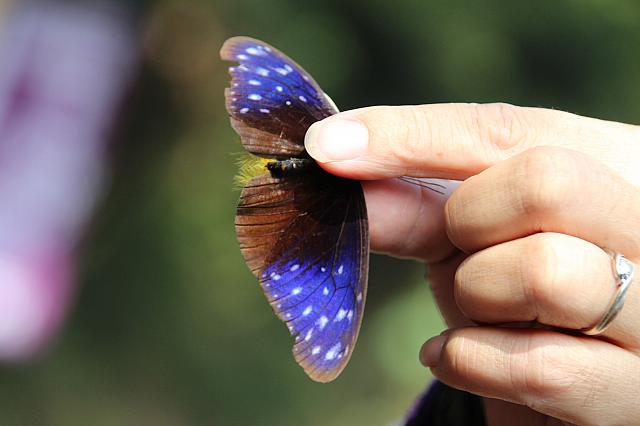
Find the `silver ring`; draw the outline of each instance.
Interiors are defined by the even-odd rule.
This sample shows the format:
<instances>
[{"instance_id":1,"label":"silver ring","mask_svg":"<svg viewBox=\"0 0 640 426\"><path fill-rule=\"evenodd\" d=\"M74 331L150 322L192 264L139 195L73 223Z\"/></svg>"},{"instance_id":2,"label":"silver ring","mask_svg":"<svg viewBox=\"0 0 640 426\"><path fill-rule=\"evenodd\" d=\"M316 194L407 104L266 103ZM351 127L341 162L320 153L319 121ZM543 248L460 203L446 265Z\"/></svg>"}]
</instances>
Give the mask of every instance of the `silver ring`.
<instances>
[{"instance_id":1,"label":"silver ring","mask_svg":"<svg viewBox=\"0 0 640 426\"><path fill-rule=\"evenodd\" d=\"M599 322L591 328L581 330L582 333L588 335L597 335L603 332L607 329L623 307L626 294L629 287L633 280L635 272L635 265L619 253L615 253L612 257L612 265L616 281L617 289L609 305L605 314Z\"/></svg>"}]
</instances>

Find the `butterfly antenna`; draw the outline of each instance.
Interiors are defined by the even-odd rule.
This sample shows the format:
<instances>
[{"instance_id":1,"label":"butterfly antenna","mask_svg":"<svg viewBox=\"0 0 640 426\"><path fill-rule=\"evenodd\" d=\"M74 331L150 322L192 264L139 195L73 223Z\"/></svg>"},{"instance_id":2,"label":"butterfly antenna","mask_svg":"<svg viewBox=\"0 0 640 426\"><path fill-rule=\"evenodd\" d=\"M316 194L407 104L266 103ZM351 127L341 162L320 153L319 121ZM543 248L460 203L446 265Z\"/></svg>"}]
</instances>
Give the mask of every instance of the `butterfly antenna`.
<instances>
[{"instance_id":1,"label":"butterfly antenna","mask_svg":"<svg viewBox=\"0 0 640 426\"><path fill-rule=\"evenodd\" d=\"M444 190L448 189L445 185L432 181L422 178L418 178L407 176L400 176L399 179L410 184L423 188L429 189L430 190L441 195L445 194Z\"/></svg>"}]
</instances>

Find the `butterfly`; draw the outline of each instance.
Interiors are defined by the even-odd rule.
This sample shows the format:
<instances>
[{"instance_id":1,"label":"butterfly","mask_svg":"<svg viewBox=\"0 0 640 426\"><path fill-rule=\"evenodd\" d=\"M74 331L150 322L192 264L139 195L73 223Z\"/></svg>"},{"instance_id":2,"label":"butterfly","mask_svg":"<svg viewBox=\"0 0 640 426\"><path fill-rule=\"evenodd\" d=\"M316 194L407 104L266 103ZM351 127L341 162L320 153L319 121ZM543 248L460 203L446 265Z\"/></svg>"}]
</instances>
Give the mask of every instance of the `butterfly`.
<instances>
[{"instance_id":1,"label":"butterfly","mask_svg":"<svg viewBox=\"0 0 640 426\"><path fill-rule=\"evenodd\" d=\"M259 280L262 289L275 313L287 326L294 340L292 351L295 359L312 380L328 383L339 375L351 358L361 325L366 297L369 256L369 242L367 212L361 183L337 177L322 170L306 152L304 146L305 133L313 123L337 113L338 109L309 74L286 55L264 42L246 37L233 37L225 42L220 51L221 59L240 63L229 68L232 83L225 91L226 105L231 124L240 137L243 147L253 156L238 203L235 225L241 252L249 268Z\"/></svg>"}]
</instances>

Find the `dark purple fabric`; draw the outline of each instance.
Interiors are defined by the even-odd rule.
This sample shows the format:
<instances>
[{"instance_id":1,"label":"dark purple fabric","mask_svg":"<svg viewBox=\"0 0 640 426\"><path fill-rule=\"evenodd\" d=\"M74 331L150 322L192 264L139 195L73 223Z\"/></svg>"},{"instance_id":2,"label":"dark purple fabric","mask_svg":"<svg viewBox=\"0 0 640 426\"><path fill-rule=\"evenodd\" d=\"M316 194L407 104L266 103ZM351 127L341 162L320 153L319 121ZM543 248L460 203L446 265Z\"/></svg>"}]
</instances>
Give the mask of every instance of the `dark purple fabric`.
<instances>
[{"instance_id":1,"label":"dark purple fabric","mask_svg":"<svg viewBox=\"0 0 640 426\"><path fill-rule=\"evenodd\" d=\"M485 426L483 402L481 398L472 394L452 388L439 381L435 380L421 396L417 399L403 423L404 426L420 426L424 425L437 426Z\"/></svg>"}]
</instances>

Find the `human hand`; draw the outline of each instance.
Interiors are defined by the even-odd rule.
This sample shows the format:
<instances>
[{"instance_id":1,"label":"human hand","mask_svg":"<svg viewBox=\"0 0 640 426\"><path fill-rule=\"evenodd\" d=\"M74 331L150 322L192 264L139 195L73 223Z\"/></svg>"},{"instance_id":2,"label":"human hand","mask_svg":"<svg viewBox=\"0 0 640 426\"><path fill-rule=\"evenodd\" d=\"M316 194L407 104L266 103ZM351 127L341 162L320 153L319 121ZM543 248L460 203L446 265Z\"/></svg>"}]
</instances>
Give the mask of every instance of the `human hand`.
<instances>
[{"instance_id":1,"label":"human hand","mask_svg":"<svg viewBox=\"0 0 640 426\"><path fill-rule=\"evenodd\" d=\"M640 387L640 283L632 283L623 310L604 333L591 338L578 332L601 321L617 285L606 249L621 253L637 265L640 261L640 153L640 127L582 117L558 111L504 105L445 104L401 107L375 107L345 112L313 125L307 134L306 149L328 172L363 181L368 208L372 250L396 256L420 259L428 265L430 284L450 331L426 341L419 358L443 383L484 396L488 424L640 424L640 406L637 402L637 391ZM404 175L464 180L447 184L449 191L444 197L393 178ZM519 329L504 325L520 323Z\"/></svg>"}]
</instances>

